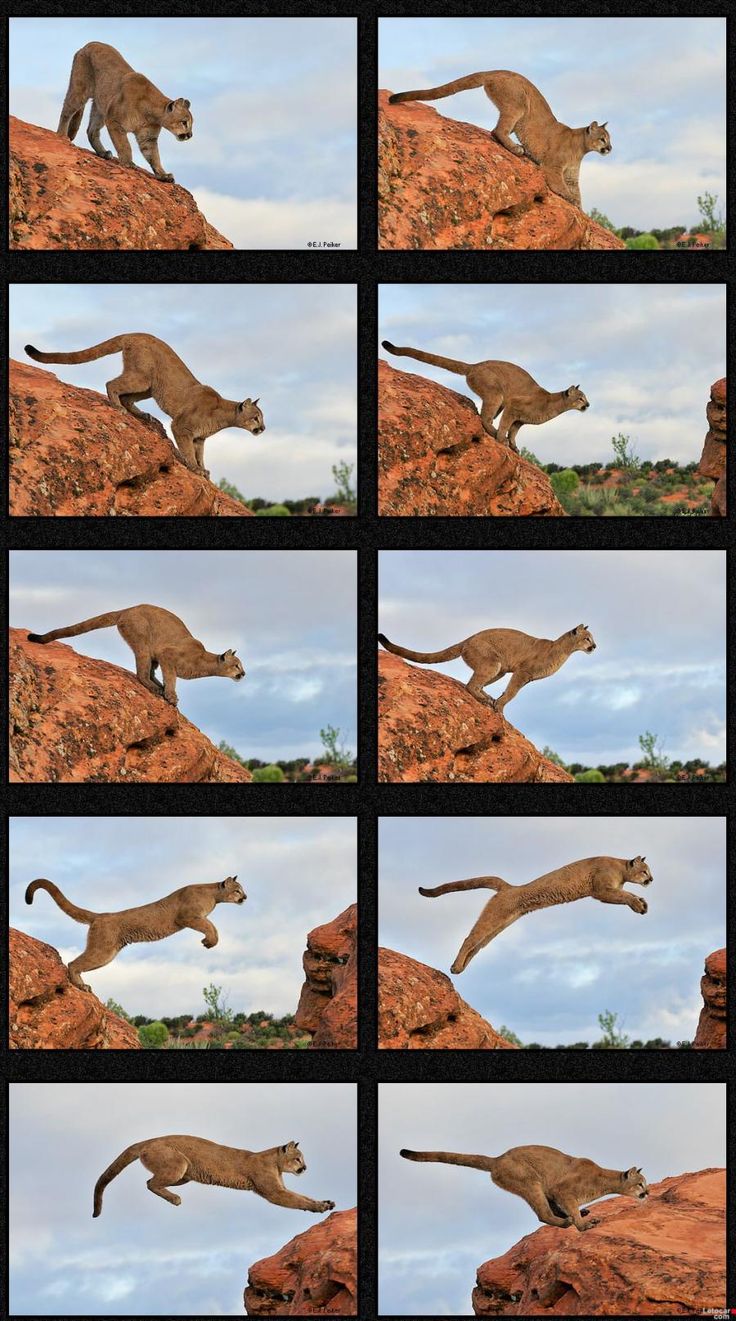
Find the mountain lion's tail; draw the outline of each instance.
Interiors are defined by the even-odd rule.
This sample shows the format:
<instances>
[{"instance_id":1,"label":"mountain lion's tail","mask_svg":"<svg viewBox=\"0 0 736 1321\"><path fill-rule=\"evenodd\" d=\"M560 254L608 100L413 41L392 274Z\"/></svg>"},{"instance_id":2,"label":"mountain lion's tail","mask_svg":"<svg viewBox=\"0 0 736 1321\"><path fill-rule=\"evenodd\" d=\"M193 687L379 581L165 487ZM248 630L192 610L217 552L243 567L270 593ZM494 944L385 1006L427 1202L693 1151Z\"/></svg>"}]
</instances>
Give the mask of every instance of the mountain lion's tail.
<instances>
[{"instance_id":1,"label":"mountain lion's tail","mask_svg":"<svg viewBox=\"0 0 736 1321\"><path fill-rule=\"evenodd\" d=\"M122 611L112 611L67 627L50 631L42 635L31 633L27 634L27 641L44 644L63 638L76 636L94 630L113 626L117 623Z\"/></svg>"},{"instance_id":2,"label":"mountain lion's tail","mask_svg":"<svg viewBox=\"0 0 736 1321\"><path fill-rule=\"evenodd\" d=\"M33 897L37 890L41 889L46 891L63 911L74 920L89 925L98 914L79 907L69 901L54 883L46 879L41 878L35 880L28 885L25 894L25 902L30 905L33 901Z\"/></svg>"},{"instance_id":3,"label":"mountain lion's tail","mask_svg":"<svg viewBox=\"0 0 736 1321\"><path fill-rule=\"evenodd\" d=\"M438 897L451 892L481 889L488 889L497 891L510 887L509 883L501 878L492 876L485 876L454 882L442 884L433 888L418 887L419 893L426 897Z\"/></svg>"},{"instance_id":4,"label":"mountain lion's tail","mask_svg":"<svg viewBox=\"0 0 736 1321\"><path fill-rule=\"evenodd\" d=\"M103 1194L106 1187L122 1170L138 1158L140 1151L146 1143L134 1143L124 1150L103 1173L97 1180L94 1191L94 1200L93 1219L101 1215Z\"/></svg>"},{"instance_id":5,"label":"mountain lion's tail","mask_svg":"<svg viewBox=\"0 0 736 1321\"><path fill-rule=\"evenodd\" d=\"M418 662L430 664L444 662L460 656L464 641L447 648L443 651L432 653L419 653L404 648L390 642L383 634L379 633L378 640L386 650L403 658Z\"/></svg>"},{"instance_id":6,"label":"mountain lion's tail","mask_svg":"<svg viewBox=\"0 0 736 1321\"><path fill-rule=\"evenodd\" d=\"M461 91L481 86L492 76L492 71L488 71L470 74L443 85L431 89L412 90L391 95L389 99L390 105L408 101L441 99Z\"/></svg>"},{"instance_id":7,"label":"mountain lion's tail","mask_svg":"<svg viewBox=\"0 0 736 1321\"><path fill-rule=\"evenodd\" d=\"M406 1149L401 1149L399 1154L406 1159L421 1162L437 1162L470 1167L491 1173L495 1164L496 1158L480 1155L467 1155L459 1153L445 1152L418 1152Z\"/></svg>"},{"instance_id":8,"label":"mountain lion's tail","mask_svg":"<svg viewBox=\"0 0 736 1321\"><path fill-rule=\"evenodd\" d=\"M25 345L25 353L36 361L47 363L74 364L89 362L123 350L122 336L116 336L87 349L69 353L46 353L38 350L31 345Z\"/></svg>"},{"instance_id":9,"label":"mountain lion's tail","mask_svg":"<svg viewBox=\"0 0 736 1321\"><path fill-rule=\"evenodd\" d=\"M392 354L399 356L407 356L445 369L456 374L467 375L473 365L405 346L400 347L394 346L391 342L383 340L382 347Z\"/></svg>"}]
</instances>

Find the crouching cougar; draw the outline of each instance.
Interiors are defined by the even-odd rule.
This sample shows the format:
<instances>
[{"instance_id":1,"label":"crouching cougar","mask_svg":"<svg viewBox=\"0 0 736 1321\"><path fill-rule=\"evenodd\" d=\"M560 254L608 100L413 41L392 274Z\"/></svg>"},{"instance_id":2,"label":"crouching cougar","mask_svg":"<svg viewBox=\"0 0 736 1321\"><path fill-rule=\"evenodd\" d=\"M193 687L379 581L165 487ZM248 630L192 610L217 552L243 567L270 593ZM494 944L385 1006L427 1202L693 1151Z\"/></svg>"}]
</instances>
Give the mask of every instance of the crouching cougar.
<instances>
[{"instance_id":1,"label":"crouching cougar","mask_svg":"<svg viewBox=\"0 0 736 1321\"><path fill-rule=\"evenodd\" d=\"M583 1220L589 1215L589 1208L580 1205L611 1194L627 1196L644 1201L648 1196L648 1186L640 1168L634 1167L621 1171L601 1167L590 1159L573 1157L553 1148L540 1145L518 1146L497 1157L446 1152L421 1152L402 1149L399 1154L406 1159L421 1162L437 1162L465 1166L488 1172L495 1185L523 1198L542 1223L566 1229L573 1225L582 1233L600 1223L598 1219Z\"/></svg>"},{"instance_id":2,"label":"crouching cougar","mask_svg":"<svg viewBox=\"0 0 736 1321\"><path fill-rule=\"evenodd\" d=\"M605 156L611 153L612 145L606 122L593 121L585 127L571 128L557 120L546 100L534 84L522 75L509 70L498 70L471 74L435 88L402 92L389 97L391 105L407 101L440 99L467 89L481 87L500 113L492 135L499 144L514 155L525 157L540 167L549 189L577 206L581 205L579 182L580 166L585 155L592 151ZM512 132L519 142L511 141Z\"/></svg>"},{"instance_id":3,"label":"crouching cougar","mask_svg":"<svg viewBox=\"0 0 736 1321\"><path fill-rule=\"evenodd\" d=\"M146 1185L151 1192L175 1206L181 1205L181 1198L169 1189L192 1181L200 1183L254 1192L275 1205L318 1213L334 1209L335 1203L328 1200L318 1201L291 1191L284 1186L283 1175L302 1175L308 1167L296 1141L259 1152L231 1148L202 1138L186 1135L174 1135L145 1140L128 1146L103 1173L95 1184L93 1218L101 1214L104 1189L119 1173L136 1159L152 1174Z\"/></svg>"},{"instance_id":4,"label":"crouching cougar","mask_svg":"<svg viewBox=\"0 0 736 1321\"><path fill-rule=\"evenodd\" d=\"M99 136L102 126L106 127L121 166L134 166L128 135L133 132L142 154L159 180L174 183L174 176L163 169L158 150L158 138L163 127L180 141L190 140L194 131L189 99L181 98L170 100L145 75L135 72L114 47L98 42L90 42L78 51L73 59L68 89L65 97L57 130L58 136L73 141L79 129L86 102L92 100L87 136L94 152L105 160L113 155L103 145Z\"/></svg>"},{"instance_id":5,"label":"crouching cougar","mask_svg":"<svg viewBox=\"0 0 736 1321\"><path fill-rule=\"evenodd\" d=\"M521 885L513 885L499 877L484 876L442 884L432 888L418 887L421 895L432 899L453 892L481 889L495 890L497 894L488 901L461 947L451 967L453 974L461 973L475 955L501 932L526 914L540 909L591 897L603 903L626 905L639 914L646 914L648 907L646 901L622 888L628 883L647 886L654 880L644 855L629 860L604 856L588 858L568 864Z\"/></svg>"},{"instance_id":6,"label":"crouching cougar","mask_svg":"<svg viewBox=\"0 0 736 1321\"><path fill-rule=\"evenodd\" d=\"M144 333L130 333L113 337L87 349L69 353L43 352L28 344L24 350L33 360L44 363L81 364L120 352L124 358L122 372L106 384L108 398L113 407L151 425L159 426L150 415L140 411L135 404L152 397L159 408L171 418L173 434L180 457L188 468L208 479L210 475L203 462L204 444L207 438L228 427L244 429L256 436L263 433L265 426L258 398L239 401L225 399L212 387L202 384L173 350L162 340Z\"/></svg>"},{"instance_id":7,"label":"crouching cougar","mask_svg":"<svg viewBox=\"0 0 736 1321\"><path fill-rule=\"evenodd\" d=\"M193 637L180 618L161 607L144 604L100 615L70 626L50 631L42 635L28 633L27 640L34 643L44 644L103 628L116 626L120 635L134 651L137 679L148 691L161 696L172 705L177 706L176 680L215 676L229 678L237 682L245 677L245 670L234 650L230 649L221 654L207 652L202 643ZM155 671L160 666L163 684L156 678Z\"/></svg>"},{"instance_id":8,"label":"crouching cougar","mask_svg":"<svg viewBox=\"0 0 736 1321\"><path fill-rule=\"evenodd\" d=\"M396 347L388 341L382 341L382 347L392 354L399 356L407 356L464 376L468 387L482 399L481 422L486 433L517 452L516 436L521 426L542 424L568 411L586 411L590 403L577 384L562 391L550 392L538 385L530 374L515 364L502 361L488 360L471 364L408 347ZM492 424L499 417L497 427Z\"/></svg>"},{"instance_id":9,"label":"crouching cougar","mask_svg":"<svg viewBox=\"0 0 736 1321\"><path fill-rule=\"evenodd\" d=\"M81 990L91 990L79 974L108 965L125 946L133 943L158 941L187 928L203 933L202 945L209 950L218 943L218 931L207 918L218 903L244 904L246 895L236 876L231 876L219 883L187 885L156 901L121 911L100 913L81 908L69 901L54 883L44 878L36 879L28 885L25 894L25 902L32 905L34 894L39 890L46 891L63 912L76 921L89 926L85 951L68 965L69 980Z\"/></svg>"},{"instance_id":10,"label":"crouching cougar","mask_svg":"<svg viewBox=\"0 0 736 1321\"><path fill-rule=\"evenodd\" d=\"M551 676L577 651L592 653L596 648L596 644L586 625L579 625L554 640L540 639L517 630L500 628L483 630L439 652L427 653L414 652L391 642L382 634L378 633L378 640L386 650L403 658L423 664L435 664L461 657L473 672L465 687L471 695L500 714L521 688L529 682ZM486 686L495 682L509 672L512 678L499 698L494 699L483 691Z\"/></svg>"}]
</instances>

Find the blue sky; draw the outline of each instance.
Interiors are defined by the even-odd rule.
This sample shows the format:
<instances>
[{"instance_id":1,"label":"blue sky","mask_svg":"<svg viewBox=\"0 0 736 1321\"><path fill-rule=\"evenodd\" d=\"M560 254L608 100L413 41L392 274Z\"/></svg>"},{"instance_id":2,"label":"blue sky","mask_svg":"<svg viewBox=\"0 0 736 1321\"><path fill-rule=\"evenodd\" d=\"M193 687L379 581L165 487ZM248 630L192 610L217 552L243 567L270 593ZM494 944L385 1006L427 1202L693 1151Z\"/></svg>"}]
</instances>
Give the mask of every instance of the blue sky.
<instances>
[{"instance_id":1,"label":"blue sky","mask_svg":"<svg viewBox=\"0 0 736 1321\"><path fill-rule=\"evenodd\" d=\"M45 351L76 351L123 332L149 332L169 344L202 382L212 386L227 398L259 397L267 429L260 438L233 427L208 440L204 458L215 482L227 477L247 497L260 496L276 501L314 496L327 497L334 489L332 466L345 461L356 467L357 434L356 373L356 288L346 284L168 284L13 285L11 289L10 355L29 364L23 348L27 342ZM119 373L122 357L114 355L88 364L42 366L66 382L105 394L105 383ZM164 421L170 434L169 420L150 399L142 407Z\"/></svg>"},{"instance_id":2,"label":"blue sky","mask_svg":"<svg viewBox=\"0 0 736 1321\"><path fill-rule=\"evenodd\" d=\"M10 112L20 118L55 131L75 52L91 40L113 45L134 69L145 74L164 94L189 98L194 118L194 137L180 144L169 133L162 133L160 151L165 166L193 195L208 220L239 248L305 248L309 241L336 242L344 248L356 247L356 21L350 18L14 18L10 27ZM86 115L76 143L87 150ZM144 164L132 139L135 161Z\"/></svg>"},{"instance_id":3,"label":"blue sky","mask_svg":"<svg viewBox=\"0 0 736 1321\"><path fill-rule=\"evenodd\" d=\"M182 1204L175 1208L146 1190L147 1173L136 1160L107 1188L101 1217L92 1219L92 1193L97 1177L126 1146L146 1138L181 1132L254 1152L292 1140L299 1141L307 1166L306 1174L285 1181L309 1197L334 1200L339 1211L356 1205L356 1090L354 1084L328 1083L138 1083L13 1084L10 1103L10 1244L11 1311L16 1315L132 1315L243 1316L243 1293L250 1264L275 1251L325 1217L275 1206L250 1193L192 1183L181 1189Z\"/></svg>"},{"instance_id":4,"label":"blue sky","mask_svg":"<svg viewBox=\"0 0 736 1321\"><path fill-rule=\"evenodd\" d=\"M381 817L379 829L379 943L445 972L491 894L482 890L450 894L430 901L417 893L418 884L427 887L481 875L497 875L519 885L569 862L592 856L646 857L655 881L644 890L630 885L631 893L645 896L650 911L642 917L625 907L604 905L589 899L527 915L483 949L461 975L451 977L460 995L496 1027L509 1026L524 1041L548 1046L601 1039L597 1015L609 1009L619 1014L618 1025L633 1039L693 1040L702 1003L700 984L705 956L725 944L726 822L720 817L431 817Z\"/></svg>"},{"instance_id":5,"label":"blue sky","mask_svg":"<svg viewBox=\"0 0 736 1321\"><path fill-rule=\"evenodd\" d=\"M522 365L546 390L557 391L579 382L592 407L584 414L566 413L541 426L526 426L518 440L544 462L570 463L607 462L614 458L610 439L620 433L628 435L641 459L671 458L685 464L699 459L707 426L705 411L712 383L726 373L725 285L718 284L381 284L379 291L379 344L382 339L468 362L499 359ZM379 348L379 355L400 371L412 372L468 395L478 404L462 377L406 357L398 358Z\"/></svg>"},{"instance_id":6,"label":"blue sky","mask_svg":"<svg viewBox=\"0 0 736 1321\"><path fill-rule=\"evenodd\" d=\"M544 18L383 18L380 22L379 86L394 91L433 87L478 70L510 69L525 75L539 88L559 120L572 127L607 121L614 148L611 157L587 156L580 171L584 210L599 209L618 227L653 228L695 224L698 219L697 197L707 191L718 195L725 212L725 18ZM442 115L490 129L496 124L497 110L478 88L430 104Z\"/></svg>"},{"instance_id":7,"label":"blue sky","mask_svg":"<svg viewBox=\"0 0 736 1321\"><path fill-rule=\"evenodd\" d=\"M129 1013L155 1017L204 1012L202 988L211 982L221 987L232 1011L249 1013L264 1009L279 1016L295 1012L303 982L302 956L310 929L334 918L356 900L356 825L350 817L233 816L229 817L16 817L11 820L10 879L10 924L55 947L66 964L84 949L87 929L68 918L45 893L37 894L31 907L23 901L28 881L40 876L53 880L71 901L97 912L114 911L150 902L184 885L210 883L236 873L248 896L245 906L219 905L211 917L221 937L215 949L203 950L197 932L181 932L163 942L131 946L108 965L84 977L103 1001L111 997Z\"/></svg>"},{"instance_id":8,"label":"blue sky","mask_svg":"<svg viewBox=\"0 0 736 1321\"><path fill-rule=\"evenodd\" d=\"M248 551L24 551L11 553L10 625L44 633L111 610L148 602L176 613L208 650L235 649L245 667L246 679L239 684L215 678L178 682L179 710L216 744L224 739L246 759L279 760L316 755L321 749L318 731L329 723L341 729L348 748L356 750L356 554L349 551ZM134 670L133 654L114 628L86 634L71 640L76 652Z\"/></svg>"},{"instance_id":9,"label":"blue sky","mask_svg":"<svg viewBox=\"0 0 736 1321\"><path fill-rule=\"evenodd\" d=\"M379 1089L379 1314L472 1316L471 1294L478 1265L507 1251L522 1237L540 1227L525 1201L493 1186L486 1174L468 1168L407 1162L398 1155L400 1147L499 1155L515 1145L543 1144L614 1169L640 1165L650 1183L689 1171L725 1166L725 1085L720 1083L576 1083L572 1084L452 1083L380 1084Z\"/></svg>"},{"instance_id":10,"label":"blue sky","mask_svg":"<svg viewBox=\"0 0 736 1321\"><path fill-rule=\"evenodd\" d=\"M548 745L567 763L597 765L640 758L638 736L648 730L658 735L669 758L684 760L699 757L718 765L725 757L725 553L718 551L544 551L383 551L379 557L379 628L394 642L417 651L439 650L485 628L508 626L541 638L554 638L580 623L589 625L598 646L594 654L576 653L553 677L525 686L504 713L540 750ZM431 668L466 682L471 673L460 659ZM507 679L487 690L498 696Z\"/></svg>"}]
</instances>

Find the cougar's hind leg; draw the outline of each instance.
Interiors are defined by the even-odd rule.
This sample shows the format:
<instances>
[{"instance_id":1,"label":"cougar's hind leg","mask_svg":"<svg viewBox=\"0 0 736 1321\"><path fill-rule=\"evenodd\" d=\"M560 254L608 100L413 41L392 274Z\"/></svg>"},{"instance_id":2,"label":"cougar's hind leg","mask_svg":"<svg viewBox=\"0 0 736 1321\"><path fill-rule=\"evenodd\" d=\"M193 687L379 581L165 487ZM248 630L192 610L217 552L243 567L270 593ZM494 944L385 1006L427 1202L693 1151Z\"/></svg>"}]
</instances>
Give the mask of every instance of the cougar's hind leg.
<instances>
[{"instance_id":1,"label":"cougar's hind leg","mask_svg":"<svg viewBox=\"0 0 736 1321\"><path fill-rule=\"evenodd\" d=\"M94 932L94 927L89 928L86 947L82 953L69 963L68 968L70 982L79 989L88 991L92 989L83 980L80 974L85 971L92 971L108 965L116 956L120 948L115 942L104 938Z\"/></svg>"},{"instance_id":2,"label":"cougar's hind leg","mask_svg":"<svg viewBox=\"0 0 736 1321\"><path fill-rule=\"evenodd\" d=\"M143 412L136 407L136 403L143 400L151 398L150 389L142 389L137 391L122 393L120 395L120 399L124 409L134 417L147 423L151 422L152 420L149 414Z\"/></svg>"},{"instance_id":3,"label":"cougar's hind leg","mask_svg":"<svg viewBox=\"0 0 736 1321\"><path fill-rule=\"evenodd\" d=\"M509 135L515 131L522 116L518 111L505 109L500 112L498 121L495 128L491 130L492 136L505 148L517 157L525 154L522 146L512 141Z\"/></svg>"},{"instance_id":4,"label":"cougar's hind leg","mask_svg":"<svg viewBox=\"0 0 736 1321\"><path fill-rule=\"evenodd\" d=\"M152 1176L147 1182L147 1186L150 1191L175 1206L181 1205L181 1198L168 1190L172 1186L178 1186L189 1181L188 1176L189 1163L187 1158L173 1146L157 1144L155 1148L150 1151L144 1148L139 1158L144 1167L150 1171Z\"/></svg>"},{"instance_id":5,"label":"cougar's hind leg","mask_svg":"<svg viewBox=\"0 0 736 1321\"><path fill-rule=\"evenodd\" d=\"M566 1213L562 1216L556 1215L549 1203L541 1183L537 1183L525 1188L520 1194L535 1213L541 1222L550 1225L563 1228L569 1228L573 1222L572 1217Z\"/></svg>"},{"instance_id":6,"label":"cougar's hind leg","mask_svg":"<svg viewBox=\"0 0 736 1321\"><path fill-rule=\"evenodd\" d=\"M483 397L481 412L480 416L482 425L487 434L494 438L498 435L497 429L494 425L494 420L502 410L503 404L503 396L501 390L488 393Z\"/></svg>"},{"instance_id":7,"label":"cougar's hind leg","mask_svg":"<svg viewBox=\"0 0 736 1321\"><path fill-rule=\"evenodd\" d=\"M105 148L100 138L100 131L104 124L104 116L94 101L91 108L87 131L87 137L95 153L103 159L111 159L113 153Z\"/></svg>"},{"instance_id":8,"label":"cougar's hind leg","mask_svg":"<svg viewBox=\"0 0 736 1321\"><path fill-rule=\"evenodd\" d=\"M509 683L504 691L498 699L496 699L495 708L498 713L501 713L505 707L521 689L524 686L531 681L530 677L522 672L518 671L512 675Z\"/></svg>"},{"instance_id":9,"label":"cougar's hind leg","mask_svg":"<svg viewBox=\"0 0 736 1321\"><path fill-rule=\"evenodd\" d=\"M502 667L490 665L486 667L477 667L466 684L467 690L479 701L495 710L496 706L495 700L488 694L484 690L486 686L495 682L503 673Z\"/></svg>"}]
</instances>

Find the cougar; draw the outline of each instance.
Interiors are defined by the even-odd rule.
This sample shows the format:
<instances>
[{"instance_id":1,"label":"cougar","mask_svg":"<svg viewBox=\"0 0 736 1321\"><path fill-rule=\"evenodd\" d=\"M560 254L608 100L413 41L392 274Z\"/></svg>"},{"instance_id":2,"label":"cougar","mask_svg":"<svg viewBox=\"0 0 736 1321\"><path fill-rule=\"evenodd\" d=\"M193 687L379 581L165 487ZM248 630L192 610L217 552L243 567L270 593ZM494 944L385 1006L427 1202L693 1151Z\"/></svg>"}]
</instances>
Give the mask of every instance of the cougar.
<instances>
[{"instance_id":1,"label":"cougar","mask_svg":"<svg viewBox=\"0 0 736 1321\"><path fill-rule=\"evenodd\" d=\"M232 648L219 655L206 651L203 644L193 637L180 618L166 609L148 603L100 615L70 626L50 631L42 635L31 633L27 635L28 641L43 644L115 625L120 635L134 651L137 678L148 691L161 696L172 705L177 706L176 680L213 676L224 677L240 682L246 671ZM163 684L156 678L155 671L160 666Z\"/></svg>"},{"instance_id":2,"label":"cougar","mask_svg":"<svg viewBox=\"0 0 736 1321\"><path fill-rule=\"evenodd\" d=\"M64 101L57 131L60 137L73 141L79 129L86 101L93 100L86 134L95 153L104 159L113 157L100 140L100 128L106 127L121 165L132 168L133 160L128 135L133 132L142 154L159 180L174 183L174 176L163 169L158 150L158 138L163 127L181 141L190 140L194 131L189 99L179 98L170 101L145 75L135 72L114 47L98 42L90 42L74 55L68 89Z\"/></svg>"},{"instance_id":3,"label":"cougar","mask_svg":"<svg viewBox=\"0 0 736 1321\"><path fill-rule=\"evenodd\" d=\"M101 1214L104 1189L123 1169L138 1158L152 1176L146 1183L150 1191L175 1206L181 1205L181 1198L169 1189L191 1181L254 1192L275 1205L319 1213L334 1209L335 1202L326 1200L318 1201L291 1191L284 1186L283 1176L287 1174L301 1175L308 1168L296 1141L259 1152L236 1149L194 1136L175 1135L154 1138L133 1144L125 1149L97 1180L94 1192L93 1219Z\"/></svg>"},{"instance_id":4,"label":"cougar","mask_svg":"<svg viewBox=\"0 0 736 1321\"><path fill-rule=\"evenodd\" d=\"M90 926L85 951L68 965L69 978L73 985L83 990L91 990L79 975L84 971L90 971L108 965L127 944L160 940L187 928L203 933L202 945L209 950L218 943L218 931L207 917L218 903L244 903L247 896L233 875L218 883L187 885L158 900L136 907L116 912L97 913L77 906L68 900L54 883L46 879L37 879L29 884L25 893L25 902L30 905L37 890L45 890L65 913L76 921Z\"/></svg>"},{"instance_id":5,"label":"cougar","mask_svg":"<svg viewBox=\"0 0 736 1321\"><path fill-rule=\"evenodd\" d=\"M549 392L539 385L527 371L512 363L491 360L470 364L408 347L397 347L384 339L382 347L396 356L407 356L464 376L468 387L482 399L481 423L488 434L517 452L516 436L521 426L526 424L539 425L570 410L586 411L590 404L578 384L558 392ZM492 424L500 416L497 427Z\"/></svg>"},{"instance_id":6,"label":"cougar","mask_svg":"<svg viewBox=\"0 0 736 1321\"><path fill-rule=\"evenodd\" d=\"M201 384L170 346L156 337L141 333L130 333L111 338L87 349L69 353L45 353L28 344L24 351L34 360L45 363L77 364L89 362L119 352L123 354L123 371L105 385L109 401L115 407L150 425L158 425L151 416L140 411L136 406L137 402L151 398L172 419L172 430L180 456L188 468L208 479L210 475L203 462L204 444L208 437L227 427L237 427L259 436L265 429L263 414L258 406L259 400L248 398L241 402L225 399L212 387Z\"/></svg>"},{"instance_id":7,"label":"cougar","mask_svg":"<svg viewBox=\"0 0 736 1321\"><path fill-rule=\"evenodd\" d=\"M580 1231L585 1231L600 1223L598 1219L583 1220L589 1213L589 1207L581 1208L581 1203L595 1200L609 1194L625 1195L644 1201L648 1195L648 1186L640 1168L634 1167L622 1172L600 1166L589 1159L572 1157L554 1148L538 1145L514 1147L499 1157L442 1152L418 1152L402 1149L399 1154L408 1160L456 1164L486 1171L497 1186L523 1198L542 1223L568 1229L572 1224Z\"/></svg>"},{"instance_id":8,"label":"cougar","mask_svg":"<svg viewBox=\"0 0 736 1321\"><path fill-rule=\"evenodd\" d=\"M556 119L548 103L533 83L518 73L502 70L475 73L435 88L398 93L388 98L391 104L415 100L436 100L470 88L482 87L499 112L498 122L491 132L496 141L514 155L524 156L540 167L550 190L577 206L581 205L579 182L580 166L585 155L592 151L606 156L612 152L611 139L607 130L607 121L601 124L594 120L585 127L572 129ZM510 139L513 132L519 144Z\"/></svg>"},{"instance_id":9,"label":"cougar","mask_svg":"<svg viewBox=\"0 0 736 1321\"><path fill-rule=\"evenodd\" d=\"M596 644L586 625L579 625L554 640L540 639L516 630L500 628L483 630L441 651L430 653L414 652L391 642L380 632L377 640L390 652L409 660L425 664L435 664L461 657L473 672L465 687L471 695L500 714L521 688L530 682L553 675L577 650L592 653L596 648ZM510 672L511 678L500 698L494 699L482 690Z\"/></svg>"},{"instance_id":10,"label":"cougar","mask_svg":"<svg viewBox=\"0 0 736 1321\"><path fill-rule=\"evenodd\" d=\"M629 860L604 856L588 858L568 864L521 885L513 885L499 877L485 876L443 884L433 888L417 887L423 896L433 898L452 892L487 888L498 893L488 901L464 942L451 967L453 973L461 973L475 955L502 931L529 912L589 897L605 903L628 905L635 913L644 914L649 910L645 900L626 891L623 887L627 882L647 887L654 879L643 855Z\"/></svg>"}]
</instances>

